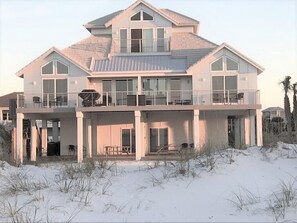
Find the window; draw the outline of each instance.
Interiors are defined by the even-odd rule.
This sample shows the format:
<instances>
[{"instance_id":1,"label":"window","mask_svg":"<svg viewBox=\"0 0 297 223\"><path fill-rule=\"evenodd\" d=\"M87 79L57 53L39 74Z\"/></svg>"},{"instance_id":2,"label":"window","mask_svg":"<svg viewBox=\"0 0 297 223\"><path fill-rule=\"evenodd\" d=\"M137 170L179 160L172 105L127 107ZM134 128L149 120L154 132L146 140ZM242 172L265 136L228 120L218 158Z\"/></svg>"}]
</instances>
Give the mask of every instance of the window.
<instances>
[{"instance_id":1,"label":"window","mask_svg":"<svg viewBox=\"0 0 297 223\"><path fill-rule=\"evenodd\" d=\"M50 75L59 74L68 74L68 66L67 66L64 64L56 60L50 62L49 63L42 67L42 73L43 75L47 75L52 74Z\"/></svg>"},{"instance_id":2,"label":"window","mask_svg":"<svg viewBox=\"0 0 297 223\"><path fill-rule=\"evenodd\" d=\"M111 92L111 80L103 80L102 82L103 88L103 92Z\"/></svg>"},{"instance_id":3,"label":"window","mask_svg":"<svg viewBox=\"0 0 297 223\"><path fill-rule=\"evenodd\" d=\"M68 93L67 86L67 79L44 79L43 82L43 100L45 105L50 105L51 102L58 103L60 104L58 105L67 105L67 91Z\"/></svg>"},{"instance_id":4,"label":"window","mask_svg":"<svg viewBox=\"0 0 297 223\"><path fill-rule=\"evenodd\" d=\"M168 128L150 128L150 152L156 152L158 151L158 147L165 146L169 145L168 144Z\"/></svg>"},{"instance_id":5,"label":"window","mask_svg":"<svg viewBox=\"0 0 297 223\"><path fill-rule=\"evenodd\" d=\"M152 16L149 14L143 11L139 11L139 12L135 14L132 16L131 16L130 20L133 21L148 21L153 20L153 16Z\"/></svg>"},{"instance_id":6,"label":"window","mask_svg":"<svg viewBox=\"0 0 297 223\"><path fill-rule=\"evenodd\" d=\"M228 102L226 103L232 102L236 102L237 88L237 76L213 76L212 79L213 100L213 103L223 103Z\"/></svg>"},{"instance_id":7,"label":"window","mask_svg":"<svg viewBox=\"0 0 297 223\"><path fill-rule=\"evenodd\" d=\"M122 129L122 147L129 147L129 150L133 153L135 153L135 130L133 129Z\"/></svg>"},{"instance_id":8,"label":"window","mask_svg":"<svg viewBox=\"0 0 297 223\"><path fill-rule=\"evenodd\" d=\"M62 63L58 61L57 62L57 74L68 74L68 67Z\"/></svg>"},{"instance_id":9,"label":"window","mask_svg":"<svg viewBox=\"0 0 297 223\"><path fill-rule=\"evenodd\" d=\"M152 52L153 50L153 29L143 29L143 35L142 35L143 37L142 52Z\"/></svg>"},{"instance_id":10,"label":"window","mask_svg":"<svg viewBox=\"0 0 297 223\"><path fill-rule=\"evenodd\" d=\"M211 64L211 70L214 71L222 71L223 69L223 58L221 58Z\"/></svg>"},{"instance_id":11,"label":"window","mask_svg":"<svg viewBox=\"0 0 297 223\"><path fill-rule=\"evenodd\" d=\"M141 52L142 46L142 29L132 29L131 32L131 52Z\"/></svg>"},{"instance_id":12,"label":"window","mask_svg":"<svg viewBox=\"0 0 297 223\"><path fill-rule=\"evenodd\" d=\"M127 53L127 29L121 29L120 32L120 52L123 53Z\"/></svg>"},{"instance_id":13,"label":"window","mask_svg":"<svg viewBox=\"0 0 297 223\"><path fill-rule=\"evenodd\" d=\"M140 21L141 19L141 12L139 12L137 13L131 17L131 21Z\"/></svg>"},{"instance_id":14,"label":"window","mask_svg":"<svg viewBox=\"0 0 297 223\"><path fill-rule=\"evenodd\" d=\"M236 71L238 70L238 63L234 61L231 59L228 58L226 59L227 63L227 71L233 71L231 70Z\"/></svg>"},{"instance_id":15,"label":"window","mask_svg":"<svg viewBox=\"0 0 297 223\"><path fill-rule=\"evenodd\" d=\"M227 57L221 57L221 58L217 60L211 64L211 71L224 71L222 70L231 71L237 71L239 68L239 64L233 60Z\"/></svg>"},{"instance_id":16,"label":"window","mask_svg":"<svg viewBox=\"0 0 297 223\"><path fill-rule=\"evenodd\" d=\"M53 74L53 62L51 62L46 65L42 67L42 74Z\"/></svg>"},{"instance_id":17,"label":"window","mask_svg":"<svg viewBox=\"0 0 297 223\"><path fill-rule=\"evenodd\" d=\"M152 52L153 50L153 29L131 29L131 52Z\"/></svg>"},{"instance_id":18,"label":"window","mask_svg":"<svg viewBox=\"0 0 297 223\"><path fill-rule=\"evenodd\" d=\"M116 80L116 95L117 105L127 105L127 95L135 94L137 86L137 79L127 79L129 80L124 79L122 80Z\"/></svg>"},{"instance_id":19,"label":"window","mask_svg":"<svg viewBox=\"0 0 297 223\"><path fill-rule=\"evenodd\" d=\"M143 20L153 20L153 16L152 16L145 12L143 12Z\"/></svg>"},{"instance_id":20,"label":"window","mask_svg":"<svg viewBox=\"0 0 297 223\"><path fill-rule=\"evenodd\" d=\"M164 28L158 28L157 31L157 52L164 52L165 50L164 32Z\"/></svg>"},{"instance_id":21,"label":"window","mask_svg":"<svg viewBox=\"0 0 297 223\"><path fill-rule=\"evenodd\" d=\"M8 120L9 120L9 111L3 110L2 113L2 120L5 120L3 121Z\"/></svg>"}]
</instances>

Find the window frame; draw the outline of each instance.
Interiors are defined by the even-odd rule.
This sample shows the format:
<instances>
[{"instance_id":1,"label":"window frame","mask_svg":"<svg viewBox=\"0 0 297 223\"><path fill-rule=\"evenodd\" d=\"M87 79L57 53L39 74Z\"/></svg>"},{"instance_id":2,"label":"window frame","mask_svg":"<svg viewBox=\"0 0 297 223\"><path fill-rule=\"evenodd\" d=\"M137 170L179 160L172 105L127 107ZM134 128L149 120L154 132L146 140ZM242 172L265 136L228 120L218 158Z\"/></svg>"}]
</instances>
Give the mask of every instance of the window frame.
<instances>
[{"instance_id":1,"label":"window frame","mask_svg":"<svg viewBox=\"0 0 297 223\"><path fill-rule=\"evenodd\" d=\"M218 58L217 59L210 63L210 71L213 72L224 72L224 56L222 56ZM213 64L218 61L220 61L218 60L222 59L222 70L213 70L212 68L212 64Z\"/></svg>"},{"instance_id":2,"label":"window frame","mask_svg":"<svg viewBox=\"0 0 297 223\"><path fill-rule=\"evenodd\" d=\"M210 68L210 72L238 72L240 70L240 66L239 62L238 62L235 60L225 55L222 55L222 56L218 58L209 64ZM237 65L237 70L228 70L227 67L227 59L228 59L236 63L237 63L238 67ZM212 68L212 64L216 62L221 59L222 59L222 70L213 70Z\"/></svg>"},{"instance_id":3,"label":"window frame","mask_svg":"<svg viewBox=\"0 0 297 223\"><path fill-rule=\"evenodd\" d=\"M133 22L148 21L154 21L155 20L153 15L152 15L146 11L144 10L140 10L134 14L130 16L130 20L128 21ZM153 20L144 20L143 16L143 12L144 12L153 18L151 19ZM132 20L131 18L137 14L140 13L140 20Z\"/></svg>"},{"instance_id":4,"label":"window frame","mask_svg":"<svg viewBox=\"0 0 297 223\"><path fill-rule=\"evenodd\" d=\"M68 78L64 77L65 78L57 77L52 78L46 77L48 78L42 78L42 101L47 104L52 100L56 100L58 96L63 96L63 94L67 95L66 96L66 106L68 102L68 98L69 84ZM52 93L45 93L44 90L44 81L46 81L47 80L53 80L54 82L53 87L54 85L54 92ZM57 80L66 80L66 84L67 88L65 93L61 93L57 93ZM53 94L52 98L51 96L44 98L44 95L48 95L49 94ZM49 101L47 100L48 98L49 100ZM59 95L60 94L62 95Z\"/></svg>"},{"instance_id":5,"label":"window frame","mask_svg":"<svg viewBox=\"0 0 297 223\"><path fill-rule=\"evenodd\" d=\"M53 59L42 66L40 67L41 71L41 75L44 76L62 76L69 75L69 70L70 66L57 59ZM53 63L53 73L51 74L43 74L42 70L43 68L44 67L48 65L49 63ZM57 66L58 62L67 67L68 73L64 73L58 74L58 68Z\"/></svg>"},{"instance_id":6,"label":"window frame","mask_svg":"<svg viewBox=\"0 0 297 223\"><path fill-rule=\"evenodd\" d=\"M228 103L231 102L232 96L233 94L237 94L238 90L238 75L236 74L231 74L233 75L227 74L229 75L221 74L211 75L211 89L212 95L217 94L221 95L223 100L224 101L217 100L219 101L214 101L214 98L212 99L213 103L225 103L226 95L230 97L227 97L228 100L227 101ZM235 77L236 79L236 89L227 89L226 86L226 78L229 77ZM214 85L213 78L216 77L222 77L223 79L223 89L213 89ZM230 96L231 93L231 98Z\"/></svg>"}]
</instances>

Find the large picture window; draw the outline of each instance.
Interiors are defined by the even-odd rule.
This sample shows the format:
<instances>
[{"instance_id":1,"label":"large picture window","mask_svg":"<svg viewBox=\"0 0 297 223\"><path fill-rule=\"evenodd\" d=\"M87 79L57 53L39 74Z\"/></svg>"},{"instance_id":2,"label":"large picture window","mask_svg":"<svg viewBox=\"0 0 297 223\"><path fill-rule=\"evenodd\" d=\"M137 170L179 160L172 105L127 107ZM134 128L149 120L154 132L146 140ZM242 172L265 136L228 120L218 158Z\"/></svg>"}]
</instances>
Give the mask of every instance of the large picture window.
<instances>
[{"instance_id":1,"label":"large picture window","mask_svg":"<svg viewBox=\"0 0 297 223\"><path fill-rule=\"evenodd\" d=\"M212 79L213 102L214 103L224 103L235 102L237 93L237 76L213 76Z\"/></svg>"},{"instance_id":2,"label":"large picture window","mask_svg":"<svg viewBox=\"0 0 297 223\"><path fill-rule=\"evenodd\" d=\"M57 104L60 105L67 105L67 91L68 93L67 86L67 79L44 79L43 82L43 101L45 105L51 105L51 103Z\"/></svg>"},{"instance_id":3,"label":"large picture window","mask_svg":"<svg viewBox=\"0 0 297 223\"><path fill-rule=\"evenodd\" d=\"M124 79L120 80L116 80L116 97L117 105L127 105L127 95L131 95L136 94L137 84L137 79Z\"/></svg>"},{"instance_id":4,"label":"large picture window","mask_svg":"<svg viewBox=\"0 0 297 223\"><path fill-rule=\"evenodd\" d=\"M153 50L153 29L131 29L131 52L152 52Z\"/></svg>"}]
</instances>

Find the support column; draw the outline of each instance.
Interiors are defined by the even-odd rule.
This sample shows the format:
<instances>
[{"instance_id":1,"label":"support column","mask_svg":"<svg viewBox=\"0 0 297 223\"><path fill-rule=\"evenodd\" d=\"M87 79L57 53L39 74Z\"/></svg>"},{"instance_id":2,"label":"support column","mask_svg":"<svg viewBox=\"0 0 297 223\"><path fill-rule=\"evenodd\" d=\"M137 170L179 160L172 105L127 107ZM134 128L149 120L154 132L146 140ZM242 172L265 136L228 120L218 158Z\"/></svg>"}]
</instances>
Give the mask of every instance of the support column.
<instances>
[{"instance_id":1,"label":"support column","mask_svg":"<svg viewBox=\"0 0 297 223\"><path fill-rule=\"evenodd\" d=\"M257 146L261 146L263 145L262 130L262 113L260 109L257 109L256 111L256 115L257 131L256 129L257 135Z\"/></svg>"},{"instance_id":2,"label":"support column","mask_svg":"<svg viewBox=\"0 0 297 223\"><path fill-rule=\"evenodd\" d=\"M201 149L200 148L200 136L199 138L200 133L199 122L199 117L200 111L196 109L194 110L193 121L193 138L194 148L197 150Z\"/></svg>"},{"instance_id":3,"label":"support column","mask_svg":"<svg viewBox=\"0 0 297 223\"><path fill-rule=\"evenodd\" d=\"M53 121L52 124L53 124L52 129L53 140L54 142L58 142L59 140L59 132L58 121Z\"/></svg>"},{"instance_id":4,"label":"support column","mask_svg":"<svg viewBox=\"0 0 297 223\"><path fill-rule=\"evenodd\" d=\"M77 162L80 163L83 161L83 113L81 112L76 112L77 124Z\"/></svg>"},{"instance_id":5,"label":"support column","mask_svg":"<svg viewBox=\"0 0 297 223\"><path fill-rule=\"evenodd\" d=\"M139 103L139 96L137 96L142 94L142 85L141 78L142 77L138 76L137 83L137 89L136 102L138 107Z\"/></svg>"},{"instance_id":6,"label":"support column","mask_svg":"<svg viewBox=\"0 0 297 223\"><path fill-rule=\"evenodd\" d=\"M135 133L136 149L136 160L140 160L141 159L142 149L142 142L141 125L141 113L138 109L138 111L134 111L135 119Z\"/></svg>"},{"instance_id":7,"label":"support column","mask_svg":"<svg viewBox=\"0 0 297 223\"><path fill-rule=\"evenodd\" d=\"M241 128L240 124L241 122L239 117L236 117L234 121L234 147L238 149L241 147Z\"/></svg>"},{"instance_id":8,"label":"support column","mask_svg":"<svg viewBox=\"0 0 297 223\"><path fill-rule=\"evenodd\" d=\"M256 143L255 138L256 134L255 129L255 116L251 115L250 118L250 137L251 135L250 142L251 140L250 144L251 146L255 146L256 145L255 141Z\"/></svg>"},{"instance_id":9,"label":"support column","mask_svg":"<svg viewBox=\"0 0 297 223\"><path fill-rule=\"evenodd\" d=\"M245 144L246 146L250 146L251 131L250 128L250 117L248 116L246 117L244 117L244 138Z\"/></svg>"},{"instance_id":10,"label":"support column","mask_svg":"<svg viewBox=\"0 0 297 223\"><path fill-rule=\"evenodd\" d=\"M30 152L30 160L32 161L36 161L36 157L37 141L37 135L36 122L35 120L31 120L31 136L30 143L31 141Z\"/></svg>"},{"instance_id":11,"label":"support column","mask_svg":"<svg viewBox=\"0 0 297 223\"><path fill-rule=\"evenodd\" d=\"M11 148L12 156L13 160L16 160L17 158L17 152L16 154L17 148L16 150L17 146L17 129L15 126L12 130L12 136L11 140L12 140Z\"/></svg>"},{"instance_id":12,"label":"support column","mask_svg":"<svg viewBox=\"0 0 297 223\"><path fill-rule=\"evenodd\" d=\"M47 120L42 120L42 140L41 144L42 148L42 156L47 156L47 135L48 137L47 128Z\"/></svg>"},{"instance_id":13,"label":"support column","mask_svg":"<svg viewBox=\"0 0 297 223\"><path fill-rule=\"evenodd\" d=\"M86 121L87 125L87 153L89 158L92 158L92 130L91 119L87 119Z\"/></svg>"},{"instance_id":14,"label":"support column","mask_svg":"<svg viewBox=\"0 0 297 223\"><path fill-rule=\"evenodd\" d=\"M17 137L16 154L16 160L17 164L22 164L23 162L23 124L24 114L22 113L17 113Z\"/></svg>"}]
</instances>

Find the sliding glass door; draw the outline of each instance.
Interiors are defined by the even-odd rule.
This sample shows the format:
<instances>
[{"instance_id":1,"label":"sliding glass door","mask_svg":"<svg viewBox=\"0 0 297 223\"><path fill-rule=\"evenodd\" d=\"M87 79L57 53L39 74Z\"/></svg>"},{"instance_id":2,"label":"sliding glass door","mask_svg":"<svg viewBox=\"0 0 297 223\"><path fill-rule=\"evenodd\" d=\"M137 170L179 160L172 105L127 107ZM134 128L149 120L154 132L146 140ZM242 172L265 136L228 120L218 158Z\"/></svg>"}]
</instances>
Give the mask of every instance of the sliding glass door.
<instances>
[{"instance_id":1,"label":"sliding glass door","mask_svg":"<svg viewBox=\"0 0 297 223\"><path fill-rule=\"evenodd\" d=\"M150 128L150 152L157 152L159 147L166 146L168 145L168 128Z\"/></svg>"}]
</instances>

